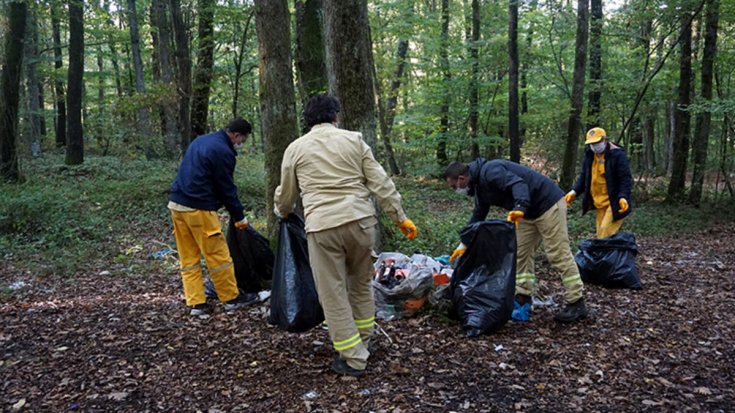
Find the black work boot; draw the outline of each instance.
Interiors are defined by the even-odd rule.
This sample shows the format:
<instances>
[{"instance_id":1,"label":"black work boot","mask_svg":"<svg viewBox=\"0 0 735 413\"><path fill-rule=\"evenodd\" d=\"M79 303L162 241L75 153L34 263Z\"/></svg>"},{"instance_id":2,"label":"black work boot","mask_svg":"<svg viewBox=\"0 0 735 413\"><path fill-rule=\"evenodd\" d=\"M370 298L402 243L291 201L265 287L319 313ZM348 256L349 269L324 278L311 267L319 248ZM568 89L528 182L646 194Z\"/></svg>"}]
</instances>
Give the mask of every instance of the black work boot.
<instances>
[{"instance_id":1,"label":"black work boot","mask_svg":"<svg viewBox=\"0 0 735 413\"><path fill-rule=\"evenodd\" d=\"M562 323L569 323L585 319L588 314L585 303L583 298L575 302L570 304L565 305L563 309L555 315L555 320Z\"/></svg>"},{"instance_id":2,"label":"black work boot","mask_svg":"<svg viewBox=\"0 0 735 413\"><path fill-rule=\"evenodd\" d=\"M347 375L355 377L360 377L365 375L365 369L361 370L350 367L347 362L339 357L337 357L332 364L332 370L336 373L342 375Z\"/></svg>"}]
</instances>

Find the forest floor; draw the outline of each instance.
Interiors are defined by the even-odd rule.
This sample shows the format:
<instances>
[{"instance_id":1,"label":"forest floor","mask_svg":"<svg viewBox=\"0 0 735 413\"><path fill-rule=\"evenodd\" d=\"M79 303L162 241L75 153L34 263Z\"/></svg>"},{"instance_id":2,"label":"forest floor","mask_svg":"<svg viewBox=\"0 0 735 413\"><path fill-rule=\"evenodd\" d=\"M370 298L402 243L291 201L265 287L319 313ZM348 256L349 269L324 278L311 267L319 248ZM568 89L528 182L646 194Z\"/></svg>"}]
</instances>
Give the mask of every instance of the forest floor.
<instances>
[{"instance_id":1,"label":"forest floor","mask_svg":"<svg viewBox=\"0 0 735 413\"><path fill-rule=\"evenodd\" d=\"M173 256L151 259L148 255L161 247L151 243L130 253L140 259L137 275L103 271L71 277L34 277L7 261L0 264L3 280L13 281L0 290L0 347L0 409L6 411L31 411L142 412L146 411L207 412L385 412L656 411L733 411L735 407L735 317L735 223L685 236L639 239L638 264L645 289L638 291L586 287L591 318L568 327L554 322L551 307L537 307L529 323L508 322L499 332L473 339L465 337L459 326L436 311L427 311L414 318L380 323L392 342L383 336L369 362L368 375L359 379L338 377L328 368L335 355L326 332L319 328L303 334L284 333L267 324L267 302L234 314L223 314L220 305L211 319L191 319L186 313ZM541 280L561 300L559 279L551 273Z\"/></svg>"}]
</instances>

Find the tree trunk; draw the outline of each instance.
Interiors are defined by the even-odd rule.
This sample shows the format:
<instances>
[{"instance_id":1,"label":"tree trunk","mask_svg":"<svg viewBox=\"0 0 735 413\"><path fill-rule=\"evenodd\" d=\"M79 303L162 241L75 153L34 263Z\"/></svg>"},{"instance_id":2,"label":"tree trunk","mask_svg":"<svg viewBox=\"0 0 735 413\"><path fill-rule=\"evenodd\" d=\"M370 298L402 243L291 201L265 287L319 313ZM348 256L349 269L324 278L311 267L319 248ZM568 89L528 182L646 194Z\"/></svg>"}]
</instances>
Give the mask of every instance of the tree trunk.
<instances>
[{"instance_id":1,"label":"tree trunk","mask_svg":"<svg viewBox=\"0 0 735 413\"><path fill-rule=\"evenodd\" d=\"M83 84L84 64L84 5L83 0L69 0L68 4L69 12L69 59L67 105L68 109L67 124L67 139L65 163L69 165L77 165L84 162L84 147L82 117Z\"/></svg>"},{"instance_id":2,"label":"tree trunk","mask_svg":"<svg viewBox=\"0 0 735 413\"><path fill-rule=\"evenodd\" d=\"M509 28L508 32L509 38L508 46L509 60L509 113L508 117L509 121L510 156L510 160L514 162L520 162L520 133L519 129L518 84L519 67L518 46L518 0L509 0Z\"/></svg>"},{"instance_id":3,"label":"tree trunk","mask_svg":"<svg viewBox=\"0 0 735 413\"><path fill-rule=\"evenodd\" d=\"M396 161L391 142L391 134L395 118L399 90L404 71L406 59L409 44L407 39L401 39L399 42L396 57L397 64L391 84L388 96L387 108L383 108L380 90L379 83L376 79L376 87L378 97L380 126L383 139L386 151L386 156L390 170L393 175L400 175L400 169Z\"/></svg>"},{"instance_id":4,"label":"tree trunk","mask_svg":"<svg viewBox=\"0 0 735 413\"><path fill-rule=\"evenodd\" d=\"M0 176L4 181L14 182L19 180L20 175L17 151L18 113L23 55L23 45L27 21L27 5L25 1L13 1L6 7L8 14L8 31L5 37L4 48L5 54L3 71L0 75L0 89L2 96L0 103Z\"/></svg>"},{"instance_id":5,"label":"tree trunk","mask_svg":"<svg viewBox=\"0 0 735 413\"><path fill-rule=\"evenodd\" d=\"M116 46L112 35L108 35L107 39L110 51L110 58L113 68L115 80L116 92L118 97L123 97L123 91L119 63L119 59ZM110 13L109 3L107 1L103 1L102 6L103 9L107 15L106 22L110 29L115 29Z\"/></svg>"},{"instance_id":6,"label":"tree trunk","mask_svg":"<svg viewBox=\"0 0 735 413\"><path fill-rule=\"evenodd\" d=\"M299 88L302 104L306 103L310 97L327 92L328 87L322 26L323 26L323 0L305 0L296 2L295 12L296 16L296 43L295 56Z\"/></svg>"},{"instance_id":7,"label":"tree trunk","mask_svg":"<svg viewBox=\"0 0 735 413\"><path fill-rule=\"evenodd\" d=\"M651 110L651 112L646 115L644 119L644 149L645 169L650 172L654 170L656 166L655 151L655 132L656 114L655 110Z\"/></svg>"},{"instance_id":8,"label":"tree trunk","mask_svg":"<svg viewBox=\"0 0 735 413\"><path fill-rule=\"evenodd\" d=\"M54 86L56 101L55 132L55 141L57 147L62 147L66 145L66 99L63 78L60 73L63 66L63 60L60 36L60 10L58 4L54 2L51 7L51 13L52 33L54 48L54 65L55 69L54 78Z\"/></svg>"},{"instance_id":9,"label":"tree trunk","mask_svg":"<svg viewBox=\"0 0 735 413\"><path fill-rule=\"evenodd\" d=\"M675 117L676 106L676 102L667 102L666 111L666 128L665 151L665 157L664 159L666 176L671 176L673 167L673 143L675 139L676 129L676 115Z\"/></svg>"},{"instance_id":10,"label":"tree trunk","mask_svg":"<svg viewBox=\"0 0 735 413\"><path fill-rule=\"evenodd\" d=\"M478 125L479 111L478 107L479 95L479 53L480 25L481 21L479 4L479 0L472 0L471 6L472 10L471 25L471 40L469 49L470 53L471 69L471 75L469 89L469 109L468 130L471 141L471 157L474 159L480 156L478 138Z\"/></svg>"},{"instance_id":11,"label":"tree trunk","mask_svg":"<svg viewBox=\"0 0 735 413\"><path fill-rule=\"evenodd\" d=\"M255 0L260 80L260 99L262 134L265 147L266 183L266 211L272 211L274 191L281 181L280 168L285 149L298 135L295 107L295 95L292 74L292 61L290 45L289 13L287 0ZM268 213L268 224L270 237L276 236L276 219L273 213Z\"/></svg>"},{"instance_id":12,"label":"tree trunk","mask_svg":"<svg viewBox=\"0 0 735 413\"><path fill-rule=\"evenodd\" d=\"M707 0L704 49L702 61L701 78L701 96L706 103L711 103L713 95L712 91L713 83L714 63L716 52L717 33L719 13L719 0ZM707 108L697 115L695 131L696 131L696 139L694 140L693 169L692 183L689 198L690 202L698 206L701 202L708 147L711 116L711 112Z\"/></svg>"},{"instance_id":13,"label":"tree trunk","mask_svg":"<svg viewBox=\"0 0 735 413\"><path fill-rule=\"evenodd\" d=\"M451 74L448 56L449 40L449 22L450 18L449 9L449 0L442 0L441 11L442 18L441 33L440 61L443 81L442 83L444 90L440 112L440 118L439 141L437 145L437 160L440 166L444 166L448 164L448 157L446 151L446 144L449 127L449 108L451 99L450 88Z\"/></svg>"},{"instance_id":14,"label":"tree trunk","mask_svg":"<svg viewBox=\"0 0 735 413\"><path fill-rule=\"evenodd\" d=\"M691 59L692 55L692 25L688 15L683 14L682 35L680 41L680 70L678 94L678 100L675 114L676 124L676 131L673 143L673 151L672 174L668 189L668 199L673 201L679 199L683 196L685 189L687 162L689 150L690 116L688 109L690 102L692 71Z\"/></svg>"},{"instance_id":15,"label":"tree trunk","mask_svg":"<svg viewBox=\"0 0 735 413\"><path fill-rule=\"evenodd\" d=\"M39 80L37 67L39 59L38 40L38 22L35 10L30 10L27 14L25 52L24 60L26 64L26 85L28 106L27 127L28 134L27 139L28 148L32 156L39 156L41 153L41 124L42 116L40 96L41 96L41 85Z\"/></svg>"},{"instance_id":16,"label":"tree trunk","mask_svg":"<svg viewBox=\"0 0 735 413\"><path fill-rule=\"evenodd\" d=\"M520 71L520 82L521 94L520 103L521 105L520 110L521 116L528 113L528 95L527 90L528 84L527 80L528 66L529 68L528 62L531 58L533 40L533 24L529 22L529 28L526 37L526 52L521 62ZM525 121L520 126L519 153L525 139L526 131ZM537 8L537 0L530 0L530 9L533 13Z\"/></svg>"},{"instance_id":17,"label":"tree trunk","mask_svg":"<svg viewBox=\"0 0 735 413\"><path fill-rule=\"evenodd\" d=\"M164 85L168 93L176 94L174 81L173 66L171 56L172 47L171 44L171 31L169 23L169 19L165 0L153 0L152 4L153 24L157 32L156 36L158 48L156 53L158 58L158 65L160 69L161 81ZM162 119L164 139L164 145L168 157L174 157L180 148L179 131L173 97L169 95L161 105Z\"/></svg>"},{"instance_id":18,"label":"tree trunk","mask_svg":"<svg viewBox=\"0 0 735 413\"><path fill-rule=\"evenodd\" d=\"M182 13L180 0L170 0L170 6L176 45L175 54L177 65L177 80L178 104L179 148L183 154L193 138L191 127L191 98L192 92L191 65L192 65L190 52L188 28L185 24L181 14Z\"/></svg>"},{"instance_id":19,"label":"tree trunk","mask_svg":"<svg viewBox=\"0 0 735 413\"><path fill-rule=\"evenodd\" d=\"M588 0L578 0L575 63L574 67L571 106L570 115L568 121L568 130L561 173L560 185L564 190L570 189L574 181L581 126L580 116L583 108L583 102L587 48L588 32Z\"/></svg>"},{"instance_id":20,"label":"tree trunk","mask_svg":"<svg viewBox=\"0 0 735 413\"><path fill-rule=\"evenodd\" d=\"M371 49L366 0L325 0L325 37L327 70L331 94L337 97L341 101L340 126L346 129L361 132L365 141L370 147L377 159L376 138L376 118L371 60Z\"/></svg>"},{"instance_id":21,"label":"tree trunk","mask_svg":"<svg viewBox=\"0 0 735 413\"><path fill-rule=\"evenodd\" d=\"M590 57L590 74L587 117L587 129L600 126L600 108L602 85L602 43L601 45L603 18L603 9L602 0L591 0L590 29L590 49L589 53Z\"/></svg>"},{"instance_id":22,"label":"tree trunk","mask_svg":"<svg viewBox=\"0 0 735 413\"><path fill-rule=\"evenodd\" d=\"M128 10L128 19L131 42L131 48L133 64L135 75L135 89L138 94L145 94L146 90L145 85L143 67L140 46L140 40L137 15L136 0L127 0ZM138 117L137 119L138 131L143 137L146 147L148 144L148 139L151 135L149 129L149 112L147 107L140 107L137 112Z\"/></svg>"},{"instance_id":23,"label":"tree trunk","mask_svg":"<svg viewBox=\"0 0 735 413\"><path fill-rule=\"evenodd\" d=\"M191 118L193 137L206 134L208 129L207 125L209 102L209 98L214 67L214 51L215 47L214 36L214 13L216 6L216 0L198 0L198 11L199 15L198 32L199 42L197 56L197 65L194 76Z\"/></svg>"}]
</instances>

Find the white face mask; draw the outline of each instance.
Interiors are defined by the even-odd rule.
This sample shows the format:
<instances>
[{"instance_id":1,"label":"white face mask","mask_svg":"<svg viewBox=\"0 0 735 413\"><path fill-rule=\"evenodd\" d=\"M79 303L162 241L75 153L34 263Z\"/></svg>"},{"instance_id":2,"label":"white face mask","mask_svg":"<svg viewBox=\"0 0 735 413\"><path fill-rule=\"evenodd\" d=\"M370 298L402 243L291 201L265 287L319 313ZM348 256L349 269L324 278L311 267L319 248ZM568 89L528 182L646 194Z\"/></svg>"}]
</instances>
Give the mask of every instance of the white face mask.
<instances>
[{"instance_id":1,"label":"white face mask","mask_svg":"<svg viewBox=\"0 0 735 413\"><path fill-rule=\"evenodd\" d=\"M233 144L234 149L238 152L244 147L244 143L241 143L237 144Z\"/></svg>"},{"instance_id":2,"label":"white face mask","mask_svg":"<svg viewBox=\"0 0 735 413\"><path fill-rule=\"evenodd\" d=\"M589 145L594 153L599 154L604 152L606 147L606 142L602 141L597 143Z\"/></svg>"},{"instance_id":3,"label":"white face mask","mask_svg":"<svg viewBox=\"0 0 735 413\"><path fill-rule=\"evenodd\" d=\"M469 188L470 187L459 188L459 187L455 189L455 191L456 193L461 195L468 196Z\"/></svg>"}]
</instances>

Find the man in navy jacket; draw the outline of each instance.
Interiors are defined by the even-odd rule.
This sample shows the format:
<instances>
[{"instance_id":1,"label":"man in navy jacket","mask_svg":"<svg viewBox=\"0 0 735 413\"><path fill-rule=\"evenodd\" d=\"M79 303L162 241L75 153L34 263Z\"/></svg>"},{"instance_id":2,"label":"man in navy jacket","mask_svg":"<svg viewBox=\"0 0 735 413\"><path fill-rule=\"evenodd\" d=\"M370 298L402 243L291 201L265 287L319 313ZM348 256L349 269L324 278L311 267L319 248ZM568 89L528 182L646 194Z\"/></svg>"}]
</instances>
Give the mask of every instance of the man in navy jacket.
<instances>
[{"instance_id":1,"label":"man in navy jacket","mask_svg":"<svg viewBox=\"0 0 735 413\"><path fill-rule=\"evenodd\" d=\"M531 299L536 287L536 277L534 271L534 255L542 240L550 263L561 272L563 285L565 289L565 308L554 317L561 322L572 322L586 318L587 312L583 296L583 284L570 248L567 228L566 207L563 191L547 177L525 166L505 160L487 160L479 158L469 164L455 162L449 165L444 174L444 179L456 192L475 197L475 205L469 224L485 219L491 205L498 206L510 211L507 220L516 223L517 253L516 297L513 319L524 321L529 319L528 312L531 306ZM453 261L464 253L467 247L460 243L449 260Z\"/></svg>"},{"instance_id":2,"label":"man in navy jacket","mask_svg":"<svg viewBox=\"0 0 735 413\"><path fill-rule=\"evenodd\" d=\"M631 187L632 179L628 159L623 148L608 142L605 131L598 127L587 132L585 144L587 145L580 174L572 190L564 196L568 207L577 195L584 194L582 204L583 214L592 209L597 209L596 222L596 232L597 238L606 238L618 232L623 223L623 219L632 211L631 198Z\"/></svg>"},{"instance_id":3,"label":"man in navy jacket","mask_svg":"<svg viewBox=\"0 0 735 413\"><path fill-rule=\"evenodd\" d=\"M202 277L201 258L203 254L219 299L224 303L225 311L232 311L257 301L257 294L239 294L234 273L233 264L216 211L224 205L238 229L245 229L249 225L238 197L233 175L236 162L237 149L241 147L253 128L247 121L237 117L225 129L196 138L188 147L172 186L168 207L171 211L186 301L191 316L207 316L212 310L206 303Z\"/></svg>"}]
</instances>

